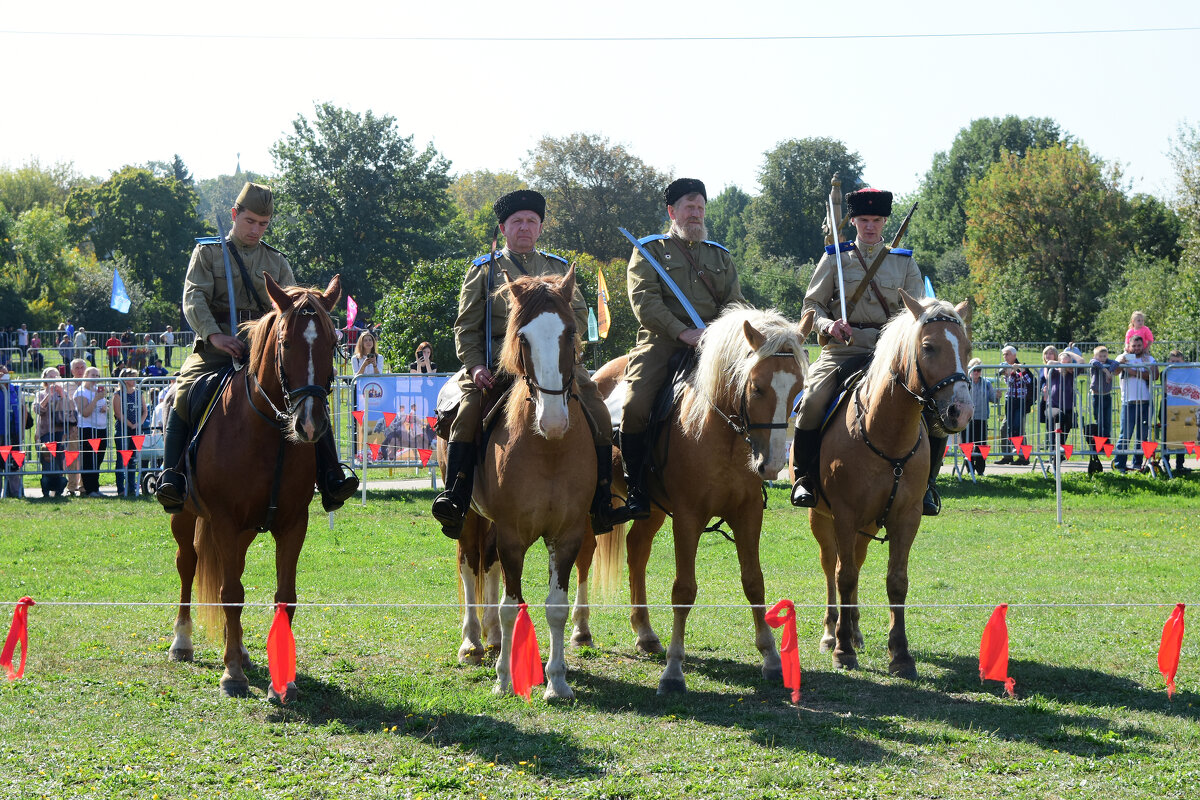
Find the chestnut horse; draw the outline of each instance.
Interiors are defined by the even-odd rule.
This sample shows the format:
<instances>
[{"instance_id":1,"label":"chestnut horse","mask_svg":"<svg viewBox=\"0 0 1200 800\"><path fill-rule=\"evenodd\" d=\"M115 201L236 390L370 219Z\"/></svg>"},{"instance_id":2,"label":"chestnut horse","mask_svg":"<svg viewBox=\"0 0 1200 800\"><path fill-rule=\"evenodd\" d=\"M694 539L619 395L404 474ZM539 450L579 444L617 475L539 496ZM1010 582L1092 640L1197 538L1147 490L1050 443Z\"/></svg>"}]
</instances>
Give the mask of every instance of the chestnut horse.
<instances>
[{"instance_id":1,"label":"chestnut horse","mask_svg":"<svg viewBox=\"0 0 1200 800\"><path fill-rule=\"evenodd\" d=\"M597 481L593 436L573 387L579 337L571 304L576 278L573 266L563 278L522 276L500 288L511 298L505 339L499 360L501 371L517 378L483 451L473 490L473 511L468 513L458 545L460 572L465 597L464 640L459 652L460 660L478 663L483 654L477 605L481 588L485 603L494 604L499 587L494 565L498 557L505 590L497 615L493 605L484 609L483 625L494 645L497 625L500 637L496 693L512 692L511 667L513 629L522 597L522 573L527 549L542 538L549 552L549 588L545 608L551 636L550 656L546 664L546 699L575 697L565 678L564 630L569 613L568 588L572 568L589 527L588 511Z\"/></svg>"},{"instance_id":2,"label":"chestnut horse","mask_svg":"<svg viewBox=\"0 0 1200 800\"><path fill-rule=\"evenodd\" d=\"M248 324L250 363L239 370L218 398L196 451L196 469L188 478L192 489L182 511L171 516L171 529L178 546L176 564L181 580L180 602L169 658L189 662L193 657L190 605L194 578L200 603L223 603L225 643L220 691L227 696L246 696L250 685L243 669L251 665L244 645L241 620L244 591L241 581L247 550L259 531L270 530L276 542L276 602L287 602L289 616L294 616L296 597L296 566L306 533L316 474L314 445L329 425L328 393L334 373L335 331L329 315L340 295L340 276L333 277L325 291L295 287L283 289L268 275L265 283L273 308L259 320ZM221 609L213 605L200 609L206 622L219 623ZM297 694L294 682L287 685L286 701ZM278 699L272 686L268 696Z\"/></svg>"},{"instance_id":3,"label":"chestnut horse","mask_svg":"<svg viewBox=\"0 0 1200 800\"><path fill-rule=\"evenodd\" d=\"M658 454L668 453L664 466L646 482L655 506L649 518L632 523L627 538L632 627L637 636L636 647L645 653L663 652L661 643L651 626L646 605L646 569L653 539L668 513L672 513L676 572L671 598L674 609L674 623L665 668L659 683L658 694L687 690L682 669L686 620L697 595L695 561L699 539L710 519L723 517L733 533L744 593L751 607L757 647L763 657L763 677L778 680L783 672L771 628L765 623L764 582L759 557L759 541L763 517L763 482L784 470L788 459L787 419L803 383L808 359L798 327L775 312L735 306L726 311L703 332L695 374L689 379L669 425L665 425L657 443ZM577 562L579 593L575 606L573 642L590 643L586 587L592 556L590 546ZM616 407L626 388L613 380L624 372L625 357L605 364L595 378L611 409ZM620 556L621 533L616 531L600 539L595 553L598 573L616 576L612 561Z\"/></svg>"},{"instance_id":4,"label":"chestnut horse","mask_svg":"<svg viewBox=\"0 0 1200 800\"><path fill-rule=\"evenodd\" d=\"M917 301L901 290L904 307L882 329L868 373L829 420L820 448L818 506L809 512L810 526L819 545L827 586L827 604L821 650L833 649L833 666L849 669L858 665L854 646L863 647L859 626L858 577L872 538L884 527L889 550L886 584L890 610L888 644L890 673L915 680L916 664L909 651L905 622L909 553L922 518L922 503L929 471L928 433L921 418L928 407L948 434L963 430L974 411L965 368L972 352L967 327L971 315L966 301L956 306L933 298Z\"/></svg>"}]
</instances>

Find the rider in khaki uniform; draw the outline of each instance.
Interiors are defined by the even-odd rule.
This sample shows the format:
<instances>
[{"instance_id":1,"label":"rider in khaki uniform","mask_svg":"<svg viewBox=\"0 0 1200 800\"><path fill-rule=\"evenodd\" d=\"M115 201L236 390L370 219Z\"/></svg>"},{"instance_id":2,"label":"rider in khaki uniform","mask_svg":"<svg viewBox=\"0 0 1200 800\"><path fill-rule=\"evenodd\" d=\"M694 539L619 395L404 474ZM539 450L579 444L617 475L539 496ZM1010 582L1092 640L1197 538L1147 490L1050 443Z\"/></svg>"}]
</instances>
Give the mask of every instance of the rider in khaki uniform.
<instances>
[{"instance_id":1,"label":"rider in khaki uniform","mask_svg":"<svg viewBox=\"0 0 1200 800\"><path fill-rule=\"evenodd\" d=\"M702 330L693 327L688 313L646 258L635 248L627 269L628 298L640 325L636 348L630 353L625 373L627 388L620 428L620 445L629 495L627 507L635 520L649 517L650 507L642 478L647 450L646 431L654 398L670 376L672 356L699 343ZM655 235L639 240L683 293L703 323L711 322L729 303L744 302L736 269L727 248L708 239L704 216L707 194L702 181L683 177L671 183L664 192L671 225L669 235Z\"/></svg>"},{"instance_id":2,"label":"rider in khaki uniform","mask_svg":"<svg viewBox=\"0 0 1200 800\"><path fill-rule=\"evenodd\" d=\"M532 190L518 190L501 197L493 206L506 246L493 257L490 253L474 259L463 281L455 327L456 354L466 369L458 384L462 395L449 435L446 473L447 487L433 502L433 516L441 522L444 535L457 539L471 501L476 453L475 441L481 422L486 391L504 391L512 377L491 372L502 348L507 325L508 307L506 296L493 294L490 301L490 342L488 338L489 293L505 283L505 274L514 279L523 276L564 276L570 264L562 257L534 249L545 217L545 197ZM584 366L577 361L575 367L575 389L593 429L598 469L598 481L590 513L595 533L603 533L630 520L623 507L611 508L612 439L610 414ZM572 302L578 331L587 331L587 306L577 281Z\"/></svg>"},{"instance_id":3,"label":"rider in khaki uniform","mask_svg":"<svg viewBox=\"0 0 1200 800\"><path fill-rule=\"evenodd\" d=\"M220 238L201 239L193 251L186 275L182 304L184 315L196 335L193 351L182 364L176 384L176 397L164 434L164 467L155 496L171 514L181 509L187 494L186 477L178 467L192 432L188 398L190 386L201 376L229 367L235 357L244 362L247 355L247 343L228 327L230 303ZM269 187L246 182L232 209L233 224L228 241L238 323L257 319L271 309L265 286L265 275L270 274L280 286L287 287L297 284L286 256L260 240L273 215L273 194ZM317 480L325 511L337 510L358 486L358 480L352 473L347 477L337 460L332 428L317 443ZM252 285L245 285L242 266Z\"/></svg>"},{"instance_id":4,"label":"rider in khaki uniform","mask_svg":"<svg viewBox=\"0 0 1200 800\"><path fill-rule=\"evenodd\" d=\"M904 305L899 295L900 288L916 299L925 297L924 282L910 250L890 249L874 277L853 308L848 308L849 323L841 319L835 247L830 244L812 276L804 302L804 311L814 313L814 329L828 338L817 361L809 368L795 429L793 460L796 479L792 495L793 505L812 508L816 502L810 474L819 449L821 423L846 371L856 371L870 362L883 324ZM886 248L881 236L892 207L892 193L883 190L863 189L847 195L850 222L857 230L856 240L839 244L847 304L851 300L876 257ZM930 487L923 504L923 514L936 515L941 505L932 483L944 456L945 440L930 436L931 466Z\"/></svg>"}]
</instances>

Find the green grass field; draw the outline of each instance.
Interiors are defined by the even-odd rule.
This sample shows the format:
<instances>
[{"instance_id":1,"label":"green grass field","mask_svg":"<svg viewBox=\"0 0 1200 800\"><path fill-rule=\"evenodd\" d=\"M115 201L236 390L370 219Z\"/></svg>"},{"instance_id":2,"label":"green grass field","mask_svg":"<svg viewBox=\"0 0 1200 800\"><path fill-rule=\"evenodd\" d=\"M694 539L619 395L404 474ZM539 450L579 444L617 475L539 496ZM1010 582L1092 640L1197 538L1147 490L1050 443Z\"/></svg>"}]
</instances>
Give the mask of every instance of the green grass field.
<instances>
[{"instance_id":1,"label":"green grass field","mask_svg":"<svg viewBox=\"0 0 1200 800\"><path fill-rule=\"evenodd\" d=\"M237 701L218 697L220 645L214 637L198 637L196 664L166 662L178 587L166 517L150 502L0 501L0 613L6 626L17 597L31 594L31 654L24 680L0 685L0 767L4 797L269 798L644 798L648 797L1127 798L1194 796L1200 777L1200 645L1186 635L1175 700L1169 702L1155 661L1162 626L1175 602L1200 601L1197 520L1200 480L1104 475L1065 477L1065 526L1056 526L1051 482L1031 475L990 477L977 487L942 480L947 511L924 524L912 553L909 634L921 679L914 684L887 676L884 545L872 545L861 588L866 649L857 672L836 672L818 648L824 588L811 535L781 489L772 490L762 546L768 601L787 596L799 605L803 698L793 707L783 686L762 680L732 546L717 534L705 538L699 552L700 596L689 621L686 696L657 697L662 658L635 655L622 596L592 611L596 648L568 651L568 676L578 700L562 706L493 695L494 667L461 668L453 657L460 640L454 550L427 513L430 492L374 494L367 508L348 507L331 533L323 515L314 516L299 568L301 606L295 620L301 699L285 707L268 704L264 644L270 621L274 549L268 536L251 547L247 572L246 641L259 666L250 672L253 697ZM1007 602L1016 701L977 676L982 627L998 602ZM659 535L651 564L650 603L667 604L673 571L669 532ZM530 606L545 601L545 554L536 547L525 574ZM664 642L670 633L668 608L650 611ZM530 608L545 655L549 638L542 610Z\"/></svg>"}]
</instances>

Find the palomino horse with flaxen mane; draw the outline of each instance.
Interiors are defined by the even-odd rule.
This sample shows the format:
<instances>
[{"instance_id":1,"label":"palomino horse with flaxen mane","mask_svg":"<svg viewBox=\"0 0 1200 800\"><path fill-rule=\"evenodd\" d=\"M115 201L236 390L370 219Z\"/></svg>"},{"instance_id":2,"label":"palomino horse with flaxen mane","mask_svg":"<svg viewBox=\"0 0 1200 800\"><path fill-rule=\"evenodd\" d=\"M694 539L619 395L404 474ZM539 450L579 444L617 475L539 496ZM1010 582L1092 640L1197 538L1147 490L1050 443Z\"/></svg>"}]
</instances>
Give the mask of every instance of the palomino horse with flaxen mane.
<instances>
[{"instance_id":1,"label":"palomino horse with flaxen mane","mask_svg":"<svg viewBox=\"0 0 1200 800\"><path fill-rule=\"evenodd\" d=\"M798 327L776 313L739 306L726 310L704 333L698 349L696 370L688 381L673 416L656 443L656 461L665 465L646 482L655 506L649 518L632 523L627 538L632 627L637 635L636 647L643 652L662 652L662 645L651 626L646 605L646 568L654 535L663 524L667 513L672 513L676 571L671 600L674 607L674 625L658 693L686 690L683 665L686 620L697 595L695 561L699 539L711 519L722 517L733 532L744 592L751 606L756 645L763 658L762 674L769 679L781 678L781 663L770 627L765 623L764 582L758 554L764 503L763 482L784 470L788 459L787 422L792 405L802 387L808 359ZM580 593L575 606L573 642L590 643L585 587L593 553L586 549L578 563ZM624 371L625 357L605 364L596 374L597 383L612 409L625 389L617 382ZM596 542L596 569L602 575L617 575L611 563L620 556L622 534L617 530Z\"/></svg>"},{"instance_id":2,"label":"palomino horse with flaxen mane","mask_svg":"<svg viewBox=\"0 0 1200 800\"><path fill-rule=\"evenodd\" d=\"M200 603L224 603L224 608L202 605L201 614L211 627L224 616L225 650L221 692L228 696L246 696L250 687L244 669L251 665L243 641L241 619L244 591L241 581L247 550L259 531L270 530L276 541L276 602L287 602L289 617L295 614L297 562L306 533L316 471L314 445L329 425L328 393L334 374L335 330L329 315L340 295L340 278L335 276L324 291L294 287L283 290L268 274L266 285L273 309L249 327L249 365L239 370L216 400L211 417L197 446L194 471L189 476L191 491L183 510L171 516L171 529L178 546L176 564L181 580L180 602L169 658L189 662L193 657L190 605L194 579ZM288 683L285 700L295 697L295 683Z\"/></svg>"},{"instance_id":3,"label":"palomino horse with flaxen mane","mask_svg":"<svg viewBox=\"0 0 1200 800\"><path fill-rule=\"evenodd\" d=\"M504 596L497 615L486 608L483 623L493 644L497 624L501 627L496 692L511 692L513 629L522 595L522 574L526 552L535 541L543 539L549 554L549 590L545 604L551 636L550 656L546 664L546 699L574 697L565 677L564 630L569 614L568 591L571 569L589 527L588 513L597 478L593 435L572 387L579 339L571 303L576 275L573 266L563 278L522 276L500 289L510 296L507 332L499 360L501 371L517 378L500 412L502 419L493 429L483 449L473 491L474 511L469 513L459 540L459 564L466 604L460 660L478 663L483 654L476 604L480 587L486 584L484 601L492 601L497 593L493 565L498 557L504 581ZM439 453L444 453L445 443L439 439Z\"/></svg>"},{"instance_id":4,"label":"palomino horse with flaxen mane","mask_svg":"<svg viewBox=\"0 0 1200 800\"><path fill-rule=\"evenodd\" d=\"M818 542L827 583L827 604L821 650L833 649L834 667L850 669L858 665L855 648L864 645L859 627L858 576L870 542L877 537L889 544L886 588L891 609L888 642L890 673L915 680L916 664L909 650L905 622L909 553L922 517L922 499L926 490L929 465L929 438L921 417L927 407L947 434L963 430L974 413L965 370L972 349L967 328L971 315L966 301L956 306L936 299L916 300L900 290L905 307L882 330L867 374L832 415L820 445L818 506L809 512L811 529ZM887 536L876 537L882 527Z\"/></svg>"}]
</instances>

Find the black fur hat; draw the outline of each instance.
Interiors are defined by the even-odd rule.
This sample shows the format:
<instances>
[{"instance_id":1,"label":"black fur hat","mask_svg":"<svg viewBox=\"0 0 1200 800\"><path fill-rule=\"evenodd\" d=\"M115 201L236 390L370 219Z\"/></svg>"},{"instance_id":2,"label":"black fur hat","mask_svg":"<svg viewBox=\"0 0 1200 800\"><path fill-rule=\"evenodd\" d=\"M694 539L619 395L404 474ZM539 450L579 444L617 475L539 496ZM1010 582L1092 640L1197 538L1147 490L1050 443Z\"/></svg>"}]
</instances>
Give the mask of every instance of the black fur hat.
<instances>
[{"instance_id":1,"label":"black fur hat","mask_svg":"<svg viewBox=\"0 0 1200 800\"><path fill-rule=\"evenodd\" d=\"M866 188L849 193L846 198L850 218L861 215L868 215L886 217L890 216L892 208L893 194L889 191L870 188Z\"/></svg>"},{"instance_id":2,"label":"black fur hat","mask_svg":"<svg viewBox=\"0 0 1200 800\"><path fill-rule=\"evenodd\" d=\"M707 200L706 188L703 182L697 179L689 178L679 178L668 185L665 191L666 205L673 205L681 198L694 193L700 193Z\"/></svg>"},{"instance_id":3,"label":"black fur hat","mask_svg":"<svg viewBox=\"0 0 1200 800\"><path fill-rule=\"evenodd\" d=\"M543 195L533 190L523 189L512 192L501 197L494 203L493 208L498 220L501 224L505 223L509 217L518 212L527 210L532 211L538 215L540 220L544 222L546 201Z\"/></svg>"}]
</instances>

